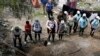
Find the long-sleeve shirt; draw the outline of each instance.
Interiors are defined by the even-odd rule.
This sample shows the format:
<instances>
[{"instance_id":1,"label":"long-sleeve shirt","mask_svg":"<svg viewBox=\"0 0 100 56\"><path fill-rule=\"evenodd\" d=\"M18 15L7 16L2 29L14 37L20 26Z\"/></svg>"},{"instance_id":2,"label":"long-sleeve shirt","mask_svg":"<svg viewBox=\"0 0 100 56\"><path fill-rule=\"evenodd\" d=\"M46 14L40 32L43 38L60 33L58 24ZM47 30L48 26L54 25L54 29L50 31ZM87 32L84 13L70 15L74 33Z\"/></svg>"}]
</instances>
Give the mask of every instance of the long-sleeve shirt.
<instances>
[{"instance_id":1,"label":"long-sleeve shirt","mask_svg":"<svg viewBox=\"0 0 100 56\"><path fill-rule=\"evenodd\" d=\"M31 32L31 24L26 24L25 27L25 32Z\"/></svg>"},{"instance_id":2,"label":"long-sleeve shirt","mask_svg":"<svg viewBox=\"0 0 100 56\"><path fill-rule=\"evenodd\" d=\"M88 21L86 17L84 20L82 16L79 21L79 27L84 28L88 25Z\"/></svg>"},{"instance_id":3,"label":"long-sleeve shirt","mask_svg":"<svg viewBox=\"0 0 100 56\"><path fill-rule=\"evenodd\" d=\"M81 18L81 13L80 15L76 14L74 17L74 19L78 20L77 21Z\"/></svg>"},{"instance_id":4,"label":"long-sleeve shirt","mask_svg":"<svg viewBox=\"0 0 100 56\"><path fill-rule=\"evenodd\" d=\"M97 29L98 28L100 23L98 19L93 19L93 21L91 23L91 27Z\"/></svg>"},{"instance_id":5,"label":"long-sleeve shirt","mask_svg":"<svg viewBox=\"0 0 100 56\"><path fill-rule=\"evenodd\" d=\"M55 21L47 20L46 25L47 28L51 30L53 28L55 28L56 33L57 31L57 22L54 20Z\"/></svg>"}]
</instances>

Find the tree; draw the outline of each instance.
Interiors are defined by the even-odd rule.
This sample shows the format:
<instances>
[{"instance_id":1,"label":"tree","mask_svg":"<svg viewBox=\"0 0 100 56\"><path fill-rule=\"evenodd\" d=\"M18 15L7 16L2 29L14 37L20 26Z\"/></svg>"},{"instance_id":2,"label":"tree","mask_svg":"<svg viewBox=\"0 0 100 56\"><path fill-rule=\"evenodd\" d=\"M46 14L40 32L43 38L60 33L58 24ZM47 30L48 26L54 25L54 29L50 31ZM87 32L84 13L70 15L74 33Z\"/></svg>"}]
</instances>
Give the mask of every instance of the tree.
<instances>
[{"instance_id":1,"label":"tree","mask_svg":"<svg viewBox=\"0 0 100 56\"><path fill-rule=\"evenodd\" d=\"M28 14L28 15L32 13L32 5L31 0L0 0L0 12L4 11L3 10L3 9L8 8L10 8L10 11L13 12L13 15L18 18L21 18L23 14L24 15ZM26 14L26 12L27 12L27 13Z\"/></svg>"}]
</instances>

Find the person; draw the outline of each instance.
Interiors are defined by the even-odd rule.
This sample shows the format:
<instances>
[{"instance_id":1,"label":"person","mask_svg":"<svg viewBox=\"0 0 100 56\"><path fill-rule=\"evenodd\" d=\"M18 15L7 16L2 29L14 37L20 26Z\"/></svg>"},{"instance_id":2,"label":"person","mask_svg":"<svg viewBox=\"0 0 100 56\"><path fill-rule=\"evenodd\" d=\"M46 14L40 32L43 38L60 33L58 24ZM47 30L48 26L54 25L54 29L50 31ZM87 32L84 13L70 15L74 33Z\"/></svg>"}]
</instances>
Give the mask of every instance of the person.
<instances>
[{"instance_id":1,"label":"person","mask_svg":"<svg viewBox=\"0 0 100 56\"><path fill-rule=\"evenodd\" d=\"M83 15L79 20L79 28L80 26L79 34L80 36L83 35L85 29L88 25L88 21L85 13Z\"/></svg>"},{"instance_id":2,"label":"person","mask_svg":"<svg viewBox=\"0 0 100 56\"><path fill-rule=\"evenodd\" d=\"M99 16L96 16L96 18L91 20L90 25L91 25L91 29L90 34L91 36L95 36L94 35L95 30L99 27L99 22L100 24L99 20Z\"/></svg>"},{"instance_id":3,"label":"person","mask_svg":"<svg viewBox=\"0 0 100 56\"><path fill-rule=\"evenodd\" d=\"M40 40L40 35L42 31L42 28L40 23L39 20L35 20L34 24L33 22L33 27L32 27L35 34L35 41L37 41L37 35L38 37L39 42Z\"/></svg>"},{"instance_id":4,"label":"person","mask_svg":"<svg viewBox=\"0 0 100 56\"><path fill-rule=\"evenodd\" d=\"M63 19L60 23L58 31L59 40L62 40L63 34L64 34L65 24Z\"/></svg>"},{"instance_id":5,"label":"person","mask_svg":"<svg viewBox=\"0 0 100 56\"><path fill-rule=\"evenodd\" d=\"M25 42L27 42L27 37L29 36L31 41L33 41L31 31L32 26L31 25L28 20L27 22L26 20L25 31Z\"/></svg>"},{"instance_id":6,"label":"person","mask_svg":"<svg viewBox=\"0 0 100 56\"><path fill-rule=\"evenodd\" d=\"M46 9L48 16L49 19L52 15L53 17L53 5L51 0L49 0L47 4L46 5Z\"/></svg>"},{"instance_id":7,"label":"person","mask_svg":"<svg viewBox=\"0 0 100 56\"><path fill-rule=\"evenodd\" d=\"M67 22L68 16L68 12L66 11L64 11L63 16L65 22Z\"/></svg>"},{"instance_id":8,"label":"person","mask_svg":"<svg viewBox=\"0 0 100 56\"><path fill-rule=\"evenodd\" d=\"M67 21L69 28L69 36L72 32L72 29L74 24L73 17L73 13L71 11L69 16L68 14L68 21Z\"/></svg>"},{"instance_id":9,"label":"person","mask_svg":"<svg viewBox=\"0 0 100 56\"><path fill-rule=\"evenodd\" d=\"M48 1L49 0L41 0L41 2L43 5L43 9L44 15L46 11L45 8Z\"/></svg>"},{"instance_id":10,"label":"person","mask_svg":"<svg viewBox=\"0 0 100 56\"><path fill-rule=\"evenodd\" d=\"M52 40L54 43L55 34L57 31L57 24L53 17L50 17L48 21L47 19L46 25L48 34L49 34L48 39L49 42L52 35Z\"/></svg>"},{"instance_id":11,"label":"person","mask_svg":"<svg viewBox=\"0 0 100 56\"><path fill-rule=\"evenodd\" d=\"M22 43L21 38L21 29L17 26L13 29L13 33L14 37L13 39L14 43L14 46L17 47L16 42L18 38L19 43L18 41L19 44L19 47L22 47L22 45L21 41Z\"/></svg>"},{"instance_id":12,"label":"person","mask_svg":"<svg viewBox=\"0 0 100 56\"><path fill-rule=\"evenodd\" d=\"M80 11L77 11L77 13L74 17L74 27L73 28L75 34L77 31L78 26L78 22L81 17Z\"/></svg>"}]
</instances>

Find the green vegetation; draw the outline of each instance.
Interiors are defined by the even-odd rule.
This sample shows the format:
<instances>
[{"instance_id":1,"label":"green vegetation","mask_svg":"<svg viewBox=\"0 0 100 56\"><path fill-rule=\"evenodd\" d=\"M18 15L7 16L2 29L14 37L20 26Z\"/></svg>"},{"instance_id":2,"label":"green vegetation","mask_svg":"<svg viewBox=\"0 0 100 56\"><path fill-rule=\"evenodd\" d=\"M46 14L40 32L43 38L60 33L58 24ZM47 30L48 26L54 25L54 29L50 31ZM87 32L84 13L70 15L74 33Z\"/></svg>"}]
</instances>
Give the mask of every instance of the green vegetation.
<instances>
[{"instance_id":1,"label":"green vegetation","mask_svg":"<svg viewBox=\"0 0 100 56\"><path fill-rule=\"evenodd\" d=\"M32 7L31 0L0 0L0 12L4 11L3 10L3 9L8 8L10 8L10 11L13 12L13 15L18 18L21 18L23 16L21 15L26 15L27 14L28 15L32 13ZM27 12L27 13L26 14L26 12Z\"/></svg>"}]
</instances>

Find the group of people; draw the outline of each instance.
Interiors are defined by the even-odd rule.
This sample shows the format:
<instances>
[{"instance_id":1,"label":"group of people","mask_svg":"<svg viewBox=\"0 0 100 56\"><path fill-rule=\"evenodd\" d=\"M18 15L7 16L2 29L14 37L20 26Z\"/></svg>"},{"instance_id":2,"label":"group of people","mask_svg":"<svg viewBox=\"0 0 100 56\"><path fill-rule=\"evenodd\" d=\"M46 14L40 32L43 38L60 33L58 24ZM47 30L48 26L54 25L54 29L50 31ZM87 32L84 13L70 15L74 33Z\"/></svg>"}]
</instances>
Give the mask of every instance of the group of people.
<instances>
[{"instance_id":1,"label":"group of people","mask_svg":"<svg viewBox=\"0 0 100 56\"><path fill-rule=\"evenodd\" d=\"M64 11L64 13L60 13L58 16L58 21L62 21L61 20L62 17L65 22L65 25L66 23L69 28L69 36L72 32L73 30L73 33L79 32L79 36L82 36L84 32L84 30L88 27L88 23L90 23L91 28L90 35L93 36L94 36L94 33L97 28L98 30L98 28L100 25L100 17L98 15L96 16L91 20L89 20L89 17L88 19L86 13L81 14L81 12L80 11L76 11L78 12L74 15L73 16L73 12L68 13L67 11Z\"/></svg>"},{"instance_id":2,"label":"group of people","mask_svg":"<svg viewBox=\"0 0 100 56\"><path fill-rule=\"evenodd\" d=\"M61 40L62 40L64 34L65 34L71 35L73 30L73 33L75 33L79 32L79 36L83 36L84 32L84 30L88 27L88 23L90 23L91 27L90 35L93 36L94 36L94 34L95 30L99 27L100 21L100 17L99 16L95 16L95 18L89 21L85 13L81 14L81 12L80 11L76 11L78 12L74 15L73 16L73 12L68 13L67 11L62 12L62 10L58 15L56 20L52 15L48 17L48 19L46 23L47 30L48 36L48 37L47 41L51 41L51 36L52 38L52 42L54 42L55 38L55 34L57 33L60 41ZM25 36L24 40L27 44L27 37L29 36L31 41L33 41L32 34L31 32L33 31L35 36L35 40L36 42L41 40L41 36L40 36L42 32L42 28L41 24L39 20L35 20L35 21L32 26L29 21L26 21L25 28L24 26L25 30ZM13 37L14 43L15 48L16 46L16 40L18 39L19 40L19 44L21 48L22 46L22 45L21 41L22 43L21 38L21 31L22 31L18 26L14 28L13 32L14 38Z\"/></svg>"}]
</instances>

